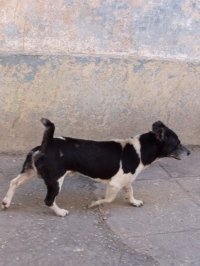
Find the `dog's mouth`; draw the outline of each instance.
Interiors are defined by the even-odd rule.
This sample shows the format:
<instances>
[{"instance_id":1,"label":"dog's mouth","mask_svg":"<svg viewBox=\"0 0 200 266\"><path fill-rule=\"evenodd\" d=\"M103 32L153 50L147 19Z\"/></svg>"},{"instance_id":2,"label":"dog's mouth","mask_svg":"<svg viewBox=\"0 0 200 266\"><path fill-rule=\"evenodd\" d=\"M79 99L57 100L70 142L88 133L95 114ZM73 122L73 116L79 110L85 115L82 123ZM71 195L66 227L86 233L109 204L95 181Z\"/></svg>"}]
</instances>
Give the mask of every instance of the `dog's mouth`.
<instances>
[{"instance_id":1,"label":"dog's mouth","mask_svg":"<svg viewBox=\"0 0 200 266\"><path fill-rule=\"evenodd\" d=\"M173 151L172 152L169 156L170 157L177 160L181 160L190 155L191 152L185 147L184 146L180 144L178 148L179 149L177 149Z\"/></svg>"},{"instance_id":2,"label":"dog's mouth","mask_svg":"<svg viewBox=\"0 0 200 266\"><path fill-rule=\"evenodd\" d=\"M182 160L181 159L179 156L172 154L168 157L178 160Z\"/></svg>"}]
</instances>

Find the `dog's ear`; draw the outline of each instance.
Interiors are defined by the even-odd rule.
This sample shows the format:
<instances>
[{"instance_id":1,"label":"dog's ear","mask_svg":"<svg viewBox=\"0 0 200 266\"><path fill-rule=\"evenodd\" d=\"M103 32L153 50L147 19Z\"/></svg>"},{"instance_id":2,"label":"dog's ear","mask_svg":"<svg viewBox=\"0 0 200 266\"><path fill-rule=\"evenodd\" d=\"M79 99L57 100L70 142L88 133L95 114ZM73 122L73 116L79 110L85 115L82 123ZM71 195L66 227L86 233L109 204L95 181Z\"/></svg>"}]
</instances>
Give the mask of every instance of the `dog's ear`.
<instances>
[{"instance_id":1,"label":"dog's ear","mask_svg":"<svg viewBox=\"0 0 200 266\"><path fill-rule=\"evenodd\" d=\"M152 124L152 130L156 137L159 141L163 141L165 139L165 135L166 129L167 127L160 121L158 121Z\"/></svg>"}]
</instances>

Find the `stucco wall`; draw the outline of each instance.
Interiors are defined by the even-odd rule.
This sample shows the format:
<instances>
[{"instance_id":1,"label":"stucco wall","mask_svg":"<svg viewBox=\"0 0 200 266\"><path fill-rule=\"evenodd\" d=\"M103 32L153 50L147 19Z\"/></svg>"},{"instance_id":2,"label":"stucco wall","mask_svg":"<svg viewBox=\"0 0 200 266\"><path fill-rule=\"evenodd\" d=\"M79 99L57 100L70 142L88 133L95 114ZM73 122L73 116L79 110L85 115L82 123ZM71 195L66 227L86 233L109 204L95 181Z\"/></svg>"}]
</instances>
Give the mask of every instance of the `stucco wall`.
<instances>
[{"instance_id":1,"label":"stucco wall","mask_svg":"<svg viewBox=\"0 0 200 266\"><path fill-rule=\"evenodd\" d=\"M40 142L43 129L39 121L42 116L51 118L57 124L57 134L89 138L97 138L128 137L150 129L152 121L160 119L176 130L186 144L200 144L200 107L199 103L200 93L200 6L199 1L191 0L148 1L144 0L126 1L108 0L75 1L71 0L46 1L20 0L0 1L0 103L1 117L0 128L1 132L0 145L1 151L23 151Z\"/></svg>"}]
</instances>

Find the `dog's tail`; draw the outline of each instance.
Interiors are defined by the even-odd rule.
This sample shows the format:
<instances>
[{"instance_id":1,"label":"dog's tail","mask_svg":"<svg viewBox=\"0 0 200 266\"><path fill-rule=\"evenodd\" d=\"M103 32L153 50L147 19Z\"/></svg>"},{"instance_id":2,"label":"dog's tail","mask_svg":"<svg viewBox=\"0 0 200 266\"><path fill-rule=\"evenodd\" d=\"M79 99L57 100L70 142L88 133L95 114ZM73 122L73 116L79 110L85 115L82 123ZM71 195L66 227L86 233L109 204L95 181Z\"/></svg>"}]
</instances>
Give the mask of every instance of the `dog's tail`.
<instances>
[{"instance_id":1,"label":"dog's tail","mask_svg":"<svg viewBox=\"0 0 200 266\"><path fill-rule=\"evenodd\" d=\"M45 126L45 130L44 132L42 141L41 146L41 152L44 153L45 153L46 149L51 142L52 142L55 129L55 126L50 120L43 118L42 117L41 121L44 126Z\"/></svg>"}]
</instances>

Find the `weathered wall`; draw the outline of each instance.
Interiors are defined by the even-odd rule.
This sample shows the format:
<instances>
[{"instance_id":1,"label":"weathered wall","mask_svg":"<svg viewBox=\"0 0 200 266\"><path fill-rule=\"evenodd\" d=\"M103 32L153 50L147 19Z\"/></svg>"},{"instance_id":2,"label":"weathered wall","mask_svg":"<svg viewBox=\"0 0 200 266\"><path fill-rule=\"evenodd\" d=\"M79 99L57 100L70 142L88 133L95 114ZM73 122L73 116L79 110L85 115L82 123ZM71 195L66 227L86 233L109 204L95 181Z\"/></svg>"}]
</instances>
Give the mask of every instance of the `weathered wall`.
<instances>
[{"instance_id":1,"label":"weathered wall","mask_svg":"<svg viewBox=\"0 0 200 266\"><path fill-rule=\"evenodd\" d=\"M23 151L36 144L40 141L43 129L38 120L42 116L51 118L57 124L57 134L70 135L79 137L96 138L124 137L131 136L149 129L155 120L161 119L176 130L186 144L200 144L200 107L199 103L200 93L200 6L199 1L191 0L148 1L144 0L127 1L105 0L75 1L71 0L45 1L21 0L0 1L0 103L1 117L0 128L1 132L0 145L1 151Z\"/></svg>"},{"instance_id":2,"label":"weathered wall","mask_svg":"<svg viewBox=\"0 0 200 266\"><path fill-rule=\"evenodd\" d=\"M183 58L191 60L199 60L199 44L200 36L199 32L200 24L200 4L198 0L103 0L89 0L85 1L77 0L36 0L0 0L1 31L2 33L0 43L1 43L0 52L6 52L39 54L59 53L114 54L118 53L123 54L133 54L141 56L161 56L167 58Z\"/></svg>"}]
</instances>

